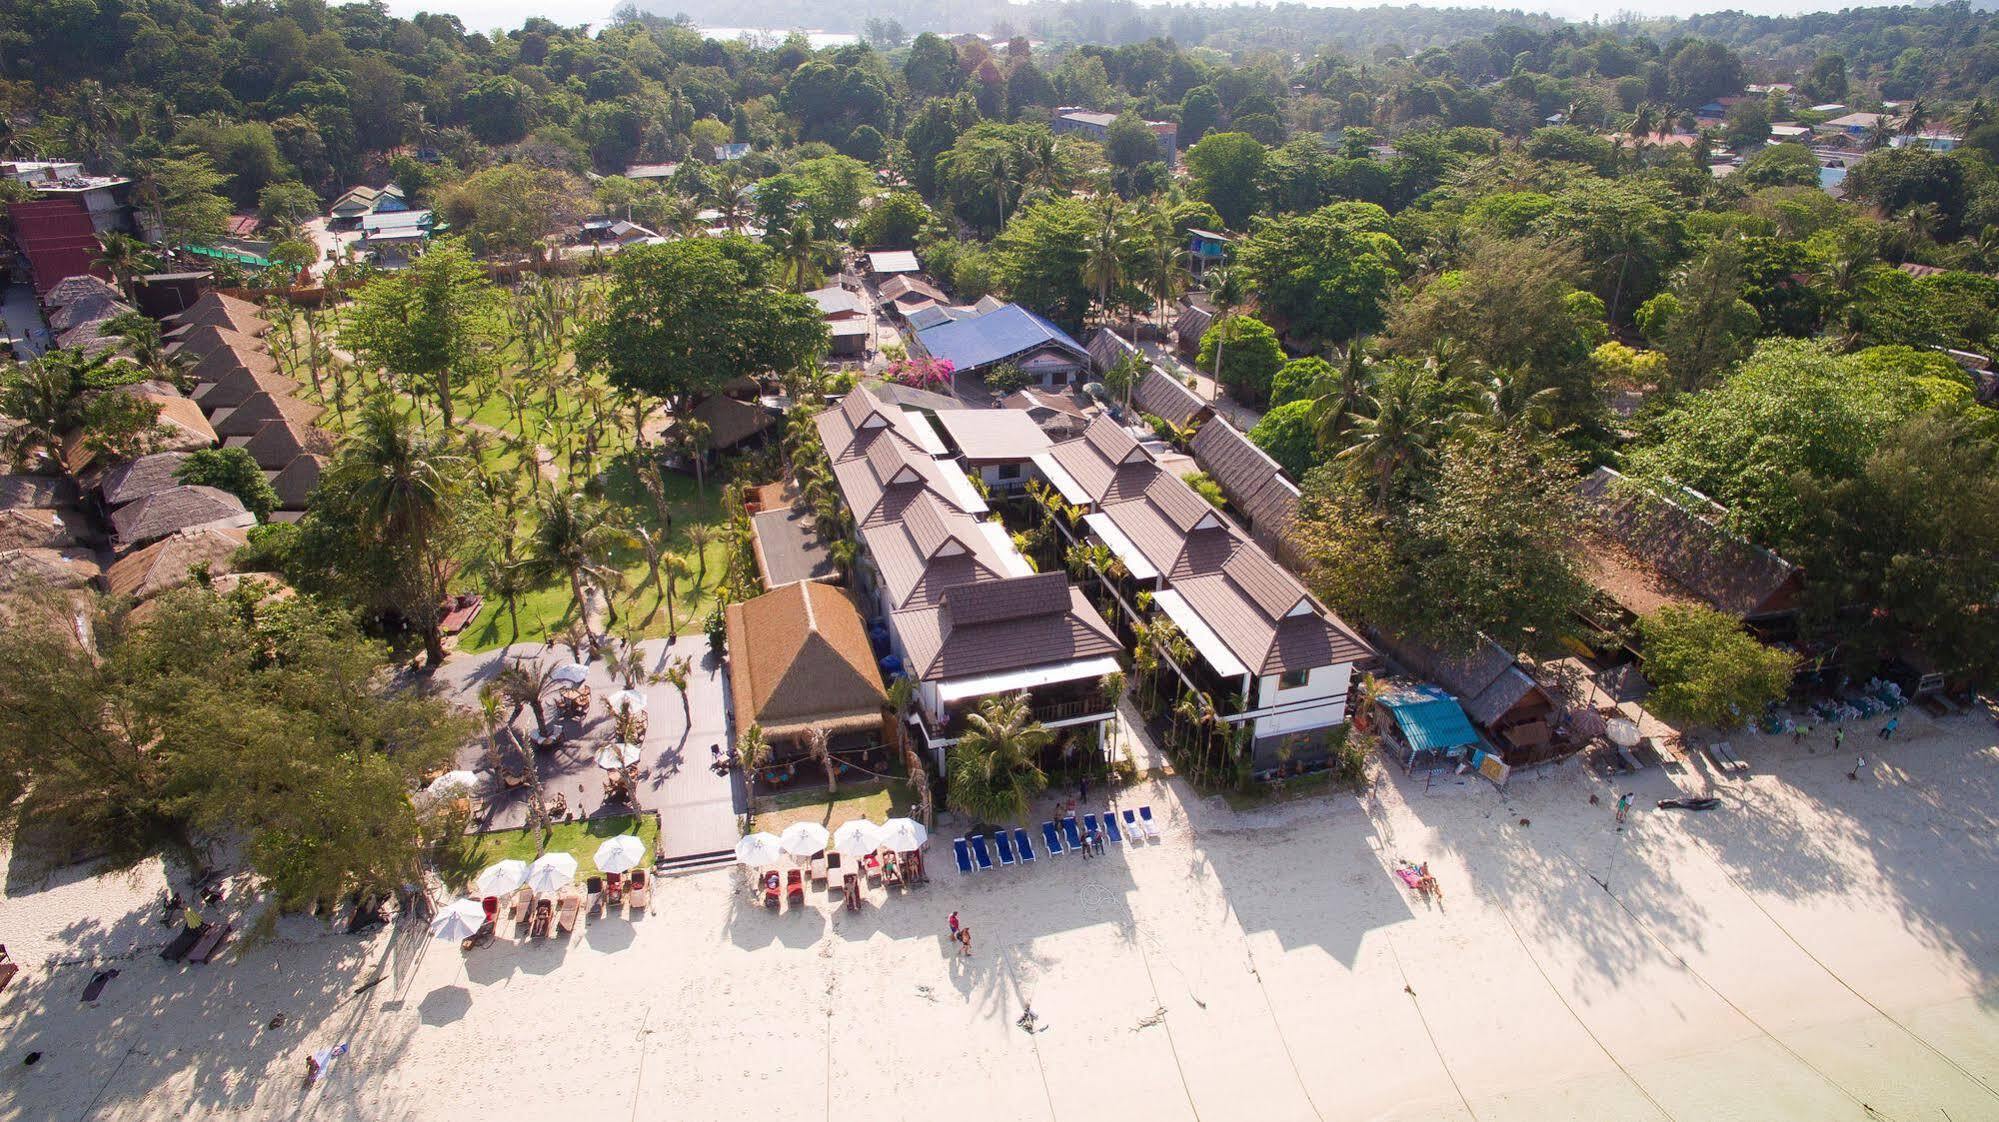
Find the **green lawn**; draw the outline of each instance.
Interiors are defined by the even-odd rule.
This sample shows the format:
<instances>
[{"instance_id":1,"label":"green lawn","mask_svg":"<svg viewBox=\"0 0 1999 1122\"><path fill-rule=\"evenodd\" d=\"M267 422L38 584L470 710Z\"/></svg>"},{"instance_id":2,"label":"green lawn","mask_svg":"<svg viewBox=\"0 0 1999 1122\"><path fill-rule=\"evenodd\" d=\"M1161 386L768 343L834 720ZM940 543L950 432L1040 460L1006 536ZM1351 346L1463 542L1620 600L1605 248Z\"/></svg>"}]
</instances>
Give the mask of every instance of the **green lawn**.
<instances>
[{"instance_id":1,"label":"green lawn","mask_svg":"<svg viewBox=\"0 0 1999 1122\"><path fill-rule=\"evenodd\" d=\"M599 872L593 860L597 848L607 839L624 834L636 834L651 853L656 847L660 824L655 814L607 816L580 821L553 824L544 847L540 846L535 831L518 829L482 834L465 835L439 862L440 874L446 883L463 890L481 870L501 860L518 859L531 862L543 852L569 852L578 862L577 882Z\"/></svg>"},{"instance_id":2,"label":"green lawn","mask_svg":"<svg viewBox=\"0 0 1999 1122\"><path fill-rule=\"evenodd\" d=\"M759 811L755 824L758 830L776 834L795 822L812 820L832 830L848 820L863 818L879 823L890 817L907 814L916 802L913 790L904 780L874 780L863 783L841 784L835 797L829 799L823 784L802 780L784 791L772 793L758 792ZM801 764L801 776L806 774Z\"/></svg>"}]
</instances>

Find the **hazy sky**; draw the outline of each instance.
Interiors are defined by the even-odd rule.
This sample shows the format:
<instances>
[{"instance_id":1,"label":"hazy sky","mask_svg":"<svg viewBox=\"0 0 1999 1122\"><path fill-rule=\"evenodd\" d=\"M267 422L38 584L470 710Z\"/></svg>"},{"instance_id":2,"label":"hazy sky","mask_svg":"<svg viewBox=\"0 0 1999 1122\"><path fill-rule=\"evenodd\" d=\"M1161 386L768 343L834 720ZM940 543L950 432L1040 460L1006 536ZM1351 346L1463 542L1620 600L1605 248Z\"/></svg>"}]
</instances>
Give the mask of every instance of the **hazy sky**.
<instances>
[{"instance_id":1,"label":"hazy sky","mask_svg":"<svg viewBox=\"0 0 1999 1122\"><path fill-rule=\"evenodd\" d=\"M566 3L561 0L387 0L391 13L407 17L423 10L457 15L469 30L517 27L529 17L539 15L566 25L604 20L617 0L578 0ZM1520 3L1504 3L1493 6L1548 12L1578 20L1609 16L1627 10L1649 15L1686 15L1721 10L1737 10L1755 14L1784 14L1871 5L1840 2L1836 0L1643 0L1639 2L1593 3L1588 0L1526 0ZM1351 4L1334 1L1323 6L1373 6L1381 0L1357 0ZM742 23L753 24L752 6L746 6Z\"/></svg>"}]
</instances>

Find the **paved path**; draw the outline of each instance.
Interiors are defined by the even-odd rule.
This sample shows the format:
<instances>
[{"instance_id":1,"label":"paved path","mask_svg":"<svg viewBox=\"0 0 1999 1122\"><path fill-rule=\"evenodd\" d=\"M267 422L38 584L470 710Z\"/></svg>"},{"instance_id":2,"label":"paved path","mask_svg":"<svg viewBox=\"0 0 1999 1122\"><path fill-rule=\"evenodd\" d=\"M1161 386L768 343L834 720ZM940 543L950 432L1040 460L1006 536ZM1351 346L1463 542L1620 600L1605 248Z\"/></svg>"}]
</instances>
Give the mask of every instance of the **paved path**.
<instances>
[{"instance_id":1,"label":"paved path","mask_svg":"<svg viewBox=\"0 0 1999 1122\"><path fill-rule=\"evenodd\" d=\"M672 641L650 639L641 645L648 669L658 672L672 656L690 659L687 706L673 686L661 683L642 687L649 719L640 762L639 809L657 811L661 818L660 852L669 858L732 848L738 836L739 795L729 779L709 770L710 747L730 744L725 667L709 655L705 636L697 634ZM586 815L626 810L622 804L606 807L595 753L612 739L612 723L603 699L620 688L599 660L590 663L587 682L593 693L593 710L579 721L562 721L563 745L540 754L544 789L566 796L571 811ZM545 665L570 662L568 648L528 643L479 654L452 656L437 674L435 684L448 697L469 709L476 709L478 689L512 658L540 659ZM483 822L490 828L518 827L527 817L525 792L506 790L494 775L482 774ZM483 773L485 746L482 738L460 750L459 766ZM524 733L531 728L532 718L524 713L517 725Z\"/></svg>"},{"instance_id":2,"label":"paved path","mask_svg":"<svg viewBox=\"0 0 1999 1122\"><path fill-rule=\"evenodd\" d=\"M4 303L0 303L0 319L4 320L5 340L20 361L30 361L44 350L49 334L31 286L24 284L12 284L5 289Z\"/></svg>"}]
</instances>

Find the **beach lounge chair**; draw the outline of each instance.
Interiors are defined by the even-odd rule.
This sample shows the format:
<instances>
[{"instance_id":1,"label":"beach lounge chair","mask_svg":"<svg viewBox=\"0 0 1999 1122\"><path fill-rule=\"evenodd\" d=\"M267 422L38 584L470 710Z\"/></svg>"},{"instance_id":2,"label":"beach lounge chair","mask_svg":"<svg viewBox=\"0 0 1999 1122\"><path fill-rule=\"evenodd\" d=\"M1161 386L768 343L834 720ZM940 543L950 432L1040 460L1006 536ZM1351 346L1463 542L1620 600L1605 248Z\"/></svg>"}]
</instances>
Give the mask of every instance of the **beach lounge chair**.
<instances>
[{"instance_id":1,"label":"beach lounge chair","mask_svg":"<svg viewBox=\"0 0 1999 1122\"><path fill-rule=\"evenodd\" d=\"M1061 824L1065 839L1070 849L1081 849L1083 845L1078 823L1075 817L1071 816L1063 818Z\"/></svg>"},{"instance_id":2,"label":"beach lounge chair","mask_svg":"<svg viewBox=\"0 0 1999 1122\"><path fill-rule=\"evenodd\" d=\"M968 845L965 838L960 837L953 840L953 847L956 858L957 865L961 873L969 874L972 870L972 864L970 858Z\"/></svg>"},{"instance_id":3,"label":"beach lounge chair","mask_svg":"<svg viewBox=\"0 0 1999 1122\"><path fill-rule=\"evenodd\" d=\"M0 944L0 991L4 991L6 987L19 972L19 966L11 961L4 944Z\"/></svg>"},{"instance_id":4,"label":"beach lounge chair","mask_svg":"<svg viewBox=\"0 0 1999 1122\"><path fill-rule=\"evenodd\" d=\"M626 899L630 908L636 910L649 908L652 883L647 877L644 871L635 869L628 875Z\"/></svg>"},{"instance_id":5,"label":"beach lounge chair","mask_svg":"<svg viewBox=\"0 0 1999 1122\"><path fill-rule=\"evenodd\" d=\"M1043 823L1041 827L1045 844L1051 856L1059 856L1063 854L1064 848L1057 830L1052 820Z\"/></svg>"},{"instance_id":6,"label":"beach lounge chair","mask_svg":"<svg viewBox=\"0 0 1999 1122\"><path fill-rule=\"evenodd\" d=\"M776 909L780 907L780 877L776 870L771 870L764 875L763 882L763 902L766 907Z\"/></svg>"},{"instance_id":7,"label":"beach lounge chair","mask_svg":"<svg viewBox=\"0 0 1999 1122\"><path fill-rule=\"evenodd\" d=\"M526 922L530 916L534 905L534 894L530 889L523 887L514 894L508 910L508 918L517 924Z\"/></svg>"},{"instance_id":8,"label":"beach lounge chair","mask_svg":"<svg viewBox=\"0 0 1999 1122\"><path fill-rule=\"evenodd\" d=\"M497 896L487 896L482 899L482 905L485 921L490 922L498 921L499 901Z\"/></svg>"},{"instance_id":9,"label":"beach lounge chair","mask_svg":"<svg viewBox=\"0 0 1999 1122\"><path fill-rule=\"evenodd\" d=\"M803 906L805 889L803 870L793 868L788 871L786 878L786 897L788 906Z\"/></svg>"},{"instance_id":10,"label":"beach lounge chair","mask_svg":"<svg viewBox=\"0 0 1999 1122\"><path fill-rule=\"evenodd\" d=\"M1103 822L1104 832L1112 843L1124 844L1124 838L1117 824L1117 813L1113 810L1107 809L1103 816Z\"/></svg>"},{"instance_id":11,"label":"beach lounge chair","mask_svg":"<svg viewBox=\"0 0 1999 1122\"><path fill-rule=\"evenodd\" d=\"M1144 831L1133 809L1125 809L1121 812L1124 822L1124 829L1131 844L1136 845L1142 844L1144 840Z\"/></svg>"},{"instance_id":12,"label":"beach lounge chair","mask_svg":"<svg viewBox=\"0 0 1999 1122\"><path fill-rule=\"evenodd\" d=\"M814 856L810 864L811 880L816 885L825 883L829 877L829 867L826 854L822 851Z\"/></svg>"},{"instance_id":13,"label":"beach lounge chair","mask_svg":"<svg viewBox=\"0 0 1999 1122\"><path fill-rule=\"evenodd\" d=\"M603 897L604 884L602 877L593 875L586 879L587 897L585 907L588 912L595 914Z\"/></svg>"},{"instance_id":14,"label":"beach lounge chair","mask_svg":"<svg viewBox=\"0 0 1999 1122\"><path fill-rule=\"evenodd\" d=\"M1161 836L1160 830L1154 820L1151 807L1147 804L1139 808L1139 818L1145 832L1151 840L1158 840Z\"/></svg>"},{"instance_id":15,"label":"beach lounge chair","mask_svg":"<svg viewBox=\"0 0 1999 1122\"><path fill-rule=\"evenodd\" d=\"M1094 813L1086 813L1082 818L1084 836L1088 837L1092 835L1100 835L1101 831L1098 822L1098 816Z\"/></svg>"},{"instance_id":16,"label":"beach lounge chair","mask_svg":"<svg viewBox=\"0 0 1999 1122\"><path fill-rule=\"evenodd\" d=\"M994 866L984 835L974 835L969 840L980 871L991 871Z\"/></svg>"},{"instance_id":17,"label":"beach lounge chair","mask_svg":"<svg viewBox=\"0 0 1999 1122\"><path fill-rule=\"evenodd\" d=\"M999 863L1002 867L1008 867L1014 864L1013 846L1007 830L1002 829L996 831L992 838L997 852Z\"/></svg>"},{"instance_id":18,"label":"beach lounge chair","mask_svg":"<svg viewBox=\"0 0 1999 1122\"><path fill-rule=\"evenodd\" d=\"M570 890L561 896L556 920L557 931L566 934L573 930L582 909L582 895Z\"/></svg>"},{"instance_id":19,"label":"beach lounge chair","mask_svg":"<svg viewBox=\"0 0 1999 1122\"><path fill-rule=\"evenodd\" d=\"M160 952L163 959L175 962L183 961L192 949L201 939L207 925L200 928L182 928L181 932Z\"/></svg>"},{"instance_id":20,"label":"beach lounge chair","mask_svg":"<svg viewBox=\"0 0 1999 1122\"><path fill-rule=\"evenodd\" d=\"M1023 828L1016 827L1013 831L1014 843L1019 852L1020 861L1023 865L1035 861L1035 855L1028 832Z\"/></svg>"},{"instance_id":21,"label":"beach lounge chair","mask_svg":"<svg viewBox=\"0 0 1999 1122\"><path fill-rule=\"evenodd\" d=\"M495 941L496 923L489 921L480 926L473 935L467 937L461 941L461 951L468 952L473 949L489 945Z\"/></svg>"}]
</instances>

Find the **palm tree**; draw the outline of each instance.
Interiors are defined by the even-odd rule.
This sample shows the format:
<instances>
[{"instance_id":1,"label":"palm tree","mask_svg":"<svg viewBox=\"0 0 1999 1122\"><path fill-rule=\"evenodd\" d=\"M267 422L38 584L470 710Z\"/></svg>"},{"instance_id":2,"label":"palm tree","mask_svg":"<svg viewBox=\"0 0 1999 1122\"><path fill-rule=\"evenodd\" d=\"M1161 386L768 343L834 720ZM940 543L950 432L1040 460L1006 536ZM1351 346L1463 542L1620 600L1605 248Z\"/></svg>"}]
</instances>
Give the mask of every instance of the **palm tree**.
<instances>
[{"instance_id":1,"label":"palm tree","mask_svg":"<svg viewBox=\"0 0 1999 1122\"><path fill-rule=\"evenodd\" d=\"M1038 762L1039 753L1052 739L1052 734L1031 717L1027 695L1017 694L1003 698L987 698L968 719L968 728L951 750L947 792L953 805L976 820L988 822L1018 822L1026 818L1032 799L1047 787L1047 779Z\"/></svg>"},{"instance_id":2,"label":"palm tree","mask_svg":"<svg viewBox=\"0 0 1999 1122\"><path fill-rule=\"evenodd\" d=\"M694 584L697 593L705 584L706 569L707 563L706 554L708 547L717 540L714 528L705 523L697 523L687 528L685 535L688 551L697 566Z\"/></svg>"},{"instance_id":3,"label":"palm tree","mask_svg":"<svg viewBox=\"0 0 1999 1122\"><path fill-rule=\"evenodd\" d=\"M1371 413L1356 420L1353 428L1354 440L1335 457L1347 461L1360 476L1374 483L1377 509L1386 511L1393 482L1404 472L1426 462L1444 430L1445 389L1430 369L1410 366L1392 366L1382 373L1369 397Z\"/></svg>"},{"instance_id":4,"label":"palm tree","mask_svg":"<svg viewBox=\"0 0 1999 1122\"><path fill-rule=\"evenodd\" d=\"M1155 313L1163 330L1166 322L1165 310L1185 288L1188 273L1180 266L1181 251L1179 238L1170 220L1161 214L1151 230L1143 261L1144 284L1147 294L1155 300Z\"/></svg>"},{"instance_id":5,"label":"palm tree","mask_svg":"<svg viewBox=\"0 0 1999 1122\"><path fill-rule=\"evenodd\" d=\"M785 265L794 288L802 293L816 287L824 278L814 262L832 254L836 247L834 243L820 236L810 215L800 209L794 211L784 225L767 232L765 240L774 248Z\"/></svg>"},{"instance_id":6,"label":"palm tree","mask_svg":"<svg viewBox=\"0 0 1999 1122\"><path fill-rule=\"evenodd\" d=\"M456 517L463 486L463 459L442 439L434 439L422 431L411 414L384 395L367 406L332 471L353 477L353 493L364 531L408 559L398 576L405 586L394 597L409 623L422 634L428 667L435 669L445 657L439 625L448 578L454 562L444 540Z\"/></svg>"},{"instance_id":7,"label":"palm tree","mask_svg":"<svg viewBox=\"0 0 1999 1122\"><path fill-rule=\"evenodd\" d=\"M92 264L109 271L129 302L135 300L135 276L153 269L153 255L145 243L130 235L117 232L111 232L99 236L101 251Z\"/></svg>"},{"instance_id":8,"label":"palm tree","mask_svg":"<svg viewBox=\"0 0 1999 1122\"><path fill-rule=\"evenodd\" d=\"M1098 221L1086 241L1083 267L1084 281L1096 290L1098 304L1106 320L1110 318L1109 298L1112 289L1122 286L1126 279L1126 263L1131 254L1131 239L1126 230L1123 209L1114 197L1106 197L1098 214Z\"/></svg>"},{"instance_id":9,"label":"palm tree","mask_svg":"<svg viewBox=\"0 0 1999 1122\"><path fill-rule=\"evenodd\" d=\"M495 676L492 683L501 695L515 707L515 716L524 708L534 715L537 741L546 741L550 735L546 717L544 700L549 689L553 684L553 666L543 664L539 658L523 658L508 662Z\"/></svg>"},{"instance_id":10,"label":"palm tree","mask_svg":"<svg viewBox=\"0 0 1999 1122\"><path fill-rule=\"evenodd\" d=\"M1228 319L1230 312L1242 301L1242 277L1234 267L1222 266L1209 271L1210 302L1214 309L1213 323L1218 326ZM1212 373L1214 395L1217 399L1222 391L1222 367L1224 346L1222 338L1218 337L1215 353L1215 367Z\"/></svg>"},{"instance_id":11,"label":"palm tree","mask_svg":"<svg viewBox=\"0 0 1999 1122\"><path fill-rule=\"evenodd\" d=\"M1900 127L1902 134L1910 136L1919 136L1930 124L1930 110L1928 105L1920 96L1911 102L1910 108Z\"/></svg>"},{"instance_id":12,"label":"palm tree","mask_svg":"<svg viewBox=\"0 0 1999 1122\"><path fill-rule=\"evenodd\" d=\"M537 760L532 747L521 745L512 728L511 718L502 717L502 704L506 696L497 682L489 682L480 688L478 696L481 717L487 730L489 746L497 762L500 751L498 731L505 727L523 761L523 772L529 788L529 812L531 823L536 826L541 845L545 846L549 824Z\"/></svg>"},{"instance_id":13,"label":"palm tree","mask_svg":"<svg viewBox=\"0 0 1999 1122\"><path fill-rule=\"evenodd\" d=\"M683 656L668 661L659 672L658 678L676 689L683 707L684 726L691 728L691 710L688 692L690 661L687 657Z\"/></svg>"},{"instance_id":14,"label":"palm tree","mask_svg":"<svg viewBox=\"0 0 1999 1122\"><path fill-rule=\"evenodd\" d=\"M521 634L517 614L519 602L532 592L535 586L519 558L515 556L516 545L513 533L503 533L495 550L486 553L481 561L482 581L488 593L500 600L509 619L511 630L510 643L518 642Z\"/></svg>"},{"instance_id":15,"label":"palm tree","mask_svg":"<svg viewBox=\"0 0 1999 1122\"><path fill-rule=\"evenodd\" d=\"M858 547L852 539L844 536L835 540L827 546L829 560L833 563L844 581L850 577L858 557Z\"/></svg>"},{"instance_id":16,"label":"palm tree","mask_svg":"<svg viewBox=\"0 0 1999 1122\"><path fill-rule=\"evenodd\" d=\"M1959 110L1955 118L1955 122L1960 132L1966 137L1993 121L1993 112L1991 104L1988 100L1980 96Z\"/></svg>"},{"instance_id":17,"label":"palm tree","mask_svg":"<svg viewBox=\"0 0 1999 1122\"><path fill-rule=\"evenodd\" d=\"M104 321L100 333L123 340L125 353L150 375L184 388L183 383L187 364L181 352L168 353L158 322L142 313L128 312Z\"/></svg>"},{"instance_id":18,"label":"palm tree","mask_svg":"<svg viewBox=\"0 0 1999 1122\"><path fill-rule=\"evenodd\" d=\"M835 763L830 750L830 738L826 730L817 724L808 728L804 736L805 744L811 758L822 766L826 777L828 799L837 794L837 776Z\"/></svg>"},{"instance_id":19,"label":"palm tree","mask_svg":"<svg viewBox=\"0 0 1999 1122\"><path fill-rule=\"evenodd\" d=\"M737 747L738 762L743 772L746 812L742 833L747 836L754 828L755 812L754 801L755 797L754 786L757 774L768 760L771 750L759 723L751 723L739 736Z\"/></svg>"},{"instance_id":20,"label":"palm tree","mask_svg":"<svg viewBox=\"0 0 1999 1122\"><path fill-rule=\"evenodd\" d=\"M661 551L659 555L659 565L665 597L666 608L669 616L669 638L677 638L679 622L674 599L674 588L678 579L688 574L688 565L684 555L673 551Z\"/></svg>"},{"instance_id":21,"label":"palm tree","mask_svg":"<svg viewBox=\"0 0 1999 1122\"><path fill-rule=\"evenodd\" d=\"M920 821L928 828L934 821L934 795L923 760L908 732L908 718L916 697L916 682L905 676L897 676L887 688L887 704L892 713L908 779L918 798Z\"/></svg>"},{"instance_id":22,"label":"palm tree","mask_svg":"<svg viewBox=\"0 0 1999 1122\"><path fill-rule=\"evenodd\" d=\"M1368 392L1370 378L1364 337L1357 337L1347 348L1338 382L1331 390L1315 399L1312 408L1313 422L1317 441L1322 449L1347 432Z\"/></svg>"},{"instance_id":23,"label":"palm tree","mask_svg":"<svg viewBox=\"0 0 1999 1122\"><path fill-rule=\"evenodd\" d=\"M542 585L565 576L571 585L573 607L588 631L586 583L595 583L608 590L619 572L604 560L614 546L626 542L630 536L608 524L603 507L579 494L558 492L540 501L540 519L529 544L528 571Z\"/></svg>"},{"instance_id":24,"label":"palm tree","mask_svg":"<svg viewBox=\"0 0 1999 1122\"><path fill-rule=\"evenodd\" d=\"M15 426L0 434L0 444L19 461L35 448L55 449L67 433L83 425L90 409L90 391L116 381L107 357L74 350L57 350L46 353L30 363L7 370L0 382L0 414L12 419ZM67 472L58 455L59 467Z\"/></svg>"},{"instance_id":25,"label":"palm tree","mask_svg":"<svg viewBox=\"0 0 1999 1122\"><path fill-rule=\"evenodd\" d=\"M677 416L665 435L669 450L676 454L685 455L690 461L697 479L697 489L705 501L705 478L706 456L712 445L713 433L710 425L691 415Z\"/></svg>"}]
</instances>

